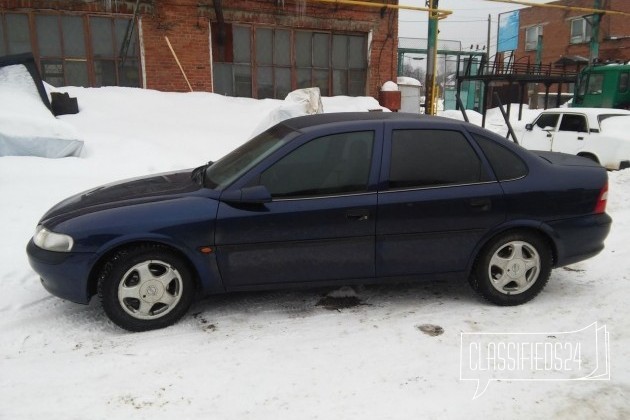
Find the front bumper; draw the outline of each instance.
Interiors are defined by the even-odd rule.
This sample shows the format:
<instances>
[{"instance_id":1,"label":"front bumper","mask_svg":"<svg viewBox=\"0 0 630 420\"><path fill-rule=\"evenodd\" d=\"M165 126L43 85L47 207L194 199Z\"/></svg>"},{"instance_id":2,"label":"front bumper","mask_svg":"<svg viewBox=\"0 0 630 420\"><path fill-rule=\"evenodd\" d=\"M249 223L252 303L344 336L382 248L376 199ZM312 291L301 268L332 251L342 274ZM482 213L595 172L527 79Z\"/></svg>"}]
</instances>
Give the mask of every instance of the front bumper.
<instances>
[{"instance_id":1,"label":"front bumper","mask_svg":"<svg viewBox=\"0 0 630 420\"><path fill-rule=\"evenodd\" d=\"M555 239L557 250L557 259L555 266L560 267L578 262L589 258L596 255L604 249L604 241L608 235L612 224L612 219L607 213L602 213L557 221L548 223L555 233Z\"/></svg>"},{"instance_id":2,"label":"front bumper","mask_svg":"<svg viewBox=\"0 0 630 420\"><path fill-rule=\"evenodd\" d=\"M29 262L34 271L40 275L42 284L47 291L56 296L76 303L87 304L91 296L88 285L90 272L93 265L94 253L85 253L67 252L69 253L47 251L36 246L31 239L27 246L27 253Z\"/></svg>"}]
</instances>

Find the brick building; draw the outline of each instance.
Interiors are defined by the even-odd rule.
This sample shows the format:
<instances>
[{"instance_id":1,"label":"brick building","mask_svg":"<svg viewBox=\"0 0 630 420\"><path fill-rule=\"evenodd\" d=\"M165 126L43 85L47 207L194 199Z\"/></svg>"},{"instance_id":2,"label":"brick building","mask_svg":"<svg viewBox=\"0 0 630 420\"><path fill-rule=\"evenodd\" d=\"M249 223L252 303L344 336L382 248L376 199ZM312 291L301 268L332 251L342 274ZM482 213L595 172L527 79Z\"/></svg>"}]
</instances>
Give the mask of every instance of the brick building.
<instances>
[{"instance_id":1,"label":"brick building","mask_svg":"<svg viewBox=\"0 0 630 420\"><path fill-rule=\"evenodd\" d=\"M110 85L135 86L168 91L189 91L188 86L165 40L168 37L193 90L256 98L283 98L290 90L318 85L324 95L377 96L380 85L396 76L396 63L398 14L396 10L359 6L349 6L314 0L143 0L139 1L97 0L0 0L0 56L32 51L40 68L43 79L53 85L105 86Z\"/></svg>"},{"instance_id":2,"label":"brick building","mask_svg":"<svg viewBox=\"0 0 630 420\"><path fill-rule=\"evenodd\" d=\"M518 46L514 56L522 60L526 57L531 63L535 63L538 40L538 36L542 35L542 64L574 65L578 67L587 64L590 55L591 27L592 14L582 11L572 11L542 7L530 7L520 10L520 22ZM601 18L599 37L599 57L601 61L614 60L630 61L630 17L617 15L605 15ZM601 0L601 8L608 10L616 10L630 13L630 0ZM563 0L549 3L554 4L587 8L594 8L595 0Z\"/></svg>"}]
</instances>

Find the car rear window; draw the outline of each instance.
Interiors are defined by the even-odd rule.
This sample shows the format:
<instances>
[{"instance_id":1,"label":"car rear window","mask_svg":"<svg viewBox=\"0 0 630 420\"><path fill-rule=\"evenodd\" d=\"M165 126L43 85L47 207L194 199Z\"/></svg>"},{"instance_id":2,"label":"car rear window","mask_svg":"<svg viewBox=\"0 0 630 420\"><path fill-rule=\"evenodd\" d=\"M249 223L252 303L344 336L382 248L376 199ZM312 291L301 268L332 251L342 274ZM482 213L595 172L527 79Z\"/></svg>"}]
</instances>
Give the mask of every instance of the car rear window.
<instances>
[{"instance_id":1,"label":"car rear window","mask_svg":"<svg viewBox=\"0 0 630 420\"><path fill-rule=\"evenodd\" d=\"M484 154L490 163L497 179L500 181L514 180L526 176L528 172L528 168L521 158L517 154L493 140L473 132L473 136L481 148Z\"/></svg>"}]
</instances>

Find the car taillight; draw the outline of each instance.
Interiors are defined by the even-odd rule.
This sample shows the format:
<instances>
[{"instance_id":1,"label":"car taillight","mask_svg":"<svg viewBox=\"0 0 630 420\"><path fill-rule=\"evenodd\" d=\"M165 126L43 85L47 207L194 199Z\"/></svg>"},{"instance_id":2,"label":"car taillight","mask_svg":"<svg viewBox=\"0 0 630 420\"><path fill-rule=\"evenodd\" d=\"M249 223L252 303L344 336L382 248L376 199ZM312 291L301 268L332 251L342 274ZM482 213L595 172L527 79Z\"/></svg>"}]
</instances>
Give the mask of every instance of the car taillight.
<instances>
[{"instance_id":1,"label":"car taillight","mask_svg":"<svg viewBox=\"0 0 630 420\"><path fill-rule=\"evenodd\" d=\"M607 201L608 195L608 182L607 182L600 192L598 198L594 211L595 214L600 214L605 212L606 208Z\"/></svg>"}]
</instances>

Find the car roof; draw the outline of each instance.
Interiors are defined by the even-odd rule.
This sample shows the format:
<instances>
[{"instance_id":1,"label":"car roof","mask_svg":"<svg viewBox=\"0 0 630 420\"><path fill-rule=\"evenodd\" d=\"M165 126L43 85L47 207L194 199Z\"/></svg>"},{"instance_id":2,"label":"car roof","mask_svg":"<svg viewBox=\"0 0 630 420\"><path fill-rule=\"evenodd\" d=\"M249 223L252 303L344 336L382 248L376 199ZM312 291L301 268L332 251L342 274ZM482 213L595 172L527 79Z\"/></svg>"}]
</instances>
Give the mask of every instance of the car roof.
<instances>
[{"instance_id":1,"label":"car roof","mask_svg":"<svg viewBox=\"0 0 630 420\"><path fill-rule=\"evenodd\" d=\"M397 121L409 121L411 122L420 120L429 121L451 122L456 123L461 121L440 117L408 113L384 112L340 112L336 113L327 113L296 117L283 121L283 124L294 129L299 130L310 127L343 122L354 122L361 121L382 122L394 120Z\"/></svg>"},{"instance_id":2,"label":"car roof","mask_svg":"<svg viewBox=\"0 0 630 420\"><path fill-rule=\"evenodd\" d=\"M609 108L595 108L582 107L578 108L550 108L543 111L543 112L551 112L574 113L580 113L590 115L607 115L611 114L626 115L630 115L630 111L621 109Z\"/></svg>"},{"instance_id":3,"label":"car roof","mask_svg":"<svg viewBox=\"0 0 630 420\"><path fill-rule=\"evenodd\" d=\"M608 72L623 71L627 71L630 69L630 65L617 63L611 63L609 64L601 64L587 67L585 70L589 72Z\"/></svg>"}]
</instances>

